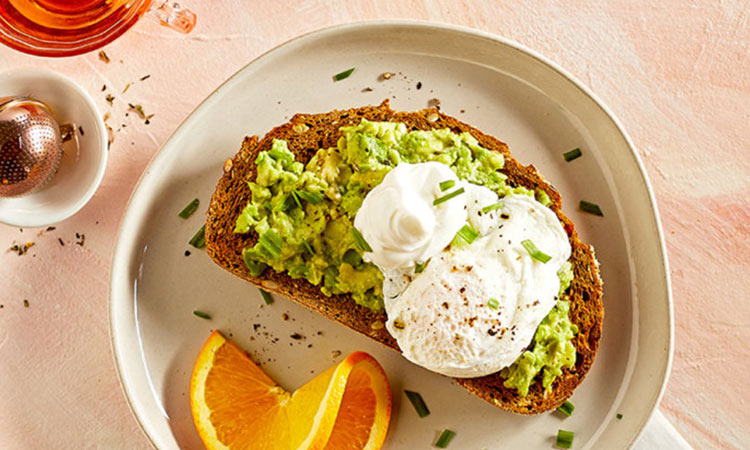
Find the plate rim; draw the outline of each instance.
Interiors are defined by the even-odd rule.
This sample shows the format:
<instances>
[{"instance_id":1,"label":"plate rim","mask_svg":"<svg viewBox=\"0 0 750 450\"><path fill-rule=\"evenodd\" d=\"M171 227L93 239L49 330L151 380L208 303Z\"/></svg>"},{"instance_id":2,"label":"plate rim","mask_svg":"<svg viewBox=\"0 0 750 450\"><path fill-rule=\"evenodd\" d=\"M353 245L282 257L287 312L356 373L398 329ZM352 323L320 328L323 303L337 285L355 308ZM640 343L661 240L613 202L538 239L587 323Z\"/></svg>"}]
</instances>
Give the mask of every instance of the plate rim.
<instances>
[{"instance_id":1,"label":"plate rim","mask_svg":"<svg viewBox=\"0 0 750 450\"><path fill-rule=\"evenodd\" d=\"M589 88L569 71L542 54L516 41L494 33L466 26L442 22L410 19L379 19L375 20L362 20L332 25L302 33L263 52L251 60L222 82L191 110L189 114L183 119L150 159L131 192L120 220L110 265L107 311L111 351L119 384L131 414L148 441L154 448L158 448L154 438L150 433L142 419L136 412L130 390L125 382L115 335L115 318L112 306L115 293L113 277L120 265L118 261L124 258L123 253L127 251L124 240L124 224L127 220L132 203L152 165L165 156L164 149L169 146L186 123L211 99L250 67L278 50L301 40L312 39L326 34L355 30L359 28L371 28L395 26L410 27L416 29L436 29L442 31L449 31L481 37L509 47L527 55L555 71L592 100L597 107L609 118L626 143L647 193L650 208L652 212L658 239L656 243L665 275L664 282L667 311L667 358L661 378L661 383L657 393L651 400L649 407L650 411L637 427L637 431L628 442L628 448L632 447L642 434L647 424L655 414L666 389L672 366L674 349L674 320L673 299L669 263L661 220L652 185L640 156L632 140L619 119L609 107Z\"/></svg>"}]
</instances>

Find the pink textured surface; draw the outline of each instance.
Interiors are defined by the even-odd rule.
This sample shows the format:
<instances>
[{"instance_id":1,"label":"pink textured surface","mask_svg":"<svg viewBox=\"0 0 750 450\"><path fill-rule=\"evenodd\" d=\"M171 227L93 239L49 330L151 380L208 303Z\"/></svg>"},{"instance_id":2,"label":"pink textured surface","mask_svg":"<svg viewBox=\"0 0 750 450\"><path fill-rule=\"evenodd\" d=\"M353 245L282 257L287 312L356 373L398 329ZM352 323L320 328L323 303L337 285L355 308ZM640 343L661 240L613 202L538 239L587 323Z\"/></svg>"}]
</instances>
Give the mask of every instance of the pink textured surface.
<instances>
[{"instance_id":1,"label":"pink textured surface","mask_svg":"<svg viewBox=\"0 0 750 450\"><path fill-rule=\"evenodd\" d=\"M125 123L111 149L106 177L92 201L78 214L40 237L37 230L0 226L0 247L10 247L14 241L37 243L24 257L0 250L0 305L0 448L149 448L130 413L116 377L110 350L107 321L108 270L118 225L130 193L150 158L190 111L221 82L261 53L301 33L337 23L376 18L412 18L461 24L496 33L538 50L573 73L598 94L620 118L642 155L659 203L669 253L674 292L676 345L672 376L660 408L694 447L744 447L750 438L750 390L745 379L750 368L750 303L745 300L750 287L750 34L747 1L700 2L651 0L599 2L534 0L519 8L477 0L402 1L386 7L359 1L300 1L283 8L279 2L227 0L220 3L184 0L198 14L199 24L189 37L178 35L146 18L106 49L113 62L104 65L95 53L63 60L40 59L0 48L1 67L48 67L70 76L94 95L102 111L111 111L113 128ZM142 104L147 113L156 113L149 126L125 111L128 102ZM117 98L110 108L100 90L104 83ZM86 234L85 246L76 245L75 232ZM121 89L136 80L126 93Z\"/></svg>"}]
</instances>

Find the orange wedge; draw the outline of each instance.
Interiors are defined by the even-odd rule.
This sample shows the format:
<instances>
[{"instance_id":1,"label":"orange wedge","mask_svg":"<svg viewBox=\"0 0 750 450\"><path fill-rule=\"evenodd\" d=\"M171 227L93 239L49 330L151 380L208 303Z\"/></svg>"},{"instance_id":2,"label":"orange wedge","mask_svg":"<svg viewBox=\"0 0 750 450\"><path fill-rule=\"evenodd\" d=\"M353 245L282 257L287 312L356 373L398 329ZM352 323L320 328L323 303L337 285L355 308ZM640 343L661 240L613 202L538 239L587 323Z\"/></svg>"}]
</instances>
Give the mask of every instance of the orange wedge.
<instances>
[{"instance_id":1,"label":"orange wedge","mask_svg":"<svg viewBox=\"0 0 750 450\"><path fill-rule=\"evenodd\" d=\"M391 395L389 383L383 370L373 357L363 352L353 352L341 362L322 373L293 393L284 390L269 377L238 347L216 331L211 334L200 353L194 367L190 389L191 411L198 432L207 449L319 450L372 450L381 448L387 432L391 409Z\"/></svg>"}]
</instances>

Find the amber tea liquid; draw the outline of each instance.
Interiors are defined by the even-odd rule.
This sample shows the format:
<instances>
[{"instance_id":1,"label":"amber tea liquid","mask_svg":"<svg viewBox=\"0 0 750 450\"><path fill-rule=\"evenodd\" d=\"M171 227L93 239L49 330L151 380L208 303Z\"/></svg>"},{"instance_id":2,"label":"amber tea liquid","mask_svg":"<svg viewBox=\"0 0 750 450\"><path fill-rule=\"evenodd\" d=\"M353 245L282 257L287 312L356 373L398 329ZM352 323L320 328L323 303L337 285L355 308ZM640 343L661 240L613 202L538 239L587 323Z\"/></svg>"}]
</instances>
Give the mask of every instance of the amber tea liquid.
<instances>
[{"instance_id":1,"label":"amber tea liquid","mask_svg":"<svg viewBox=\"0 0 750 450\"><path fill-rule=\"evenodd\" d=\"M82 49L89 51L104 45L118 36L137 20L148 8L152 0L0 0L0 38L13 47L24 46L22 50L39 55L49 55L44 49L54 47L58 44L60 48L78 47L77 54Z\"/></svg>"}]
</instances>

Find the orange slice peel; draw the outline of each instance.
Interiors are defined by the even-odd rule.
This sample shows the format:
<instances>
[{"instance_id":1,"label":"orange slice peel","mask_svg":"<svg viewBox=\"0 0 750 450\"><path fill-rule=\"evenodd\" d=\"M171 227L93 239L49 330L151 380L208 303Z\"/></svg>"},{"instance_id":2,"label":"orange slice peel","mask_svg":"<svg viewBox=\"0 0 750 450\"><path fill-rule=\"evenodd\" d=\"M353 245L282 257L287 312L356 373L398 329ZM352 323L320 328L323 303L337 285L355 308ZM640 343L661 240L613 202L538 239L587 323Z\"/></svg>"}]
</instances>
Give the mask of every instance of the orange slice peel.
<instances>
[{"instance_id":1,"label":"orange slice peel","mask_svg":"<svg viewBox=\"0 0 750 450\"><path fill-rule=\"evenodd\" d=\"M382 447L388 428L391 410L391 392L387 378L382 368L372 356L363 352L354 352L292 393L283 389L267 375L238 347L215 330L207 340L196 361L191 379L190 394L191 409L196 428L205 446L210 449L253 448L272 450L374 450Z\"/></svg>"}]
</instances>

